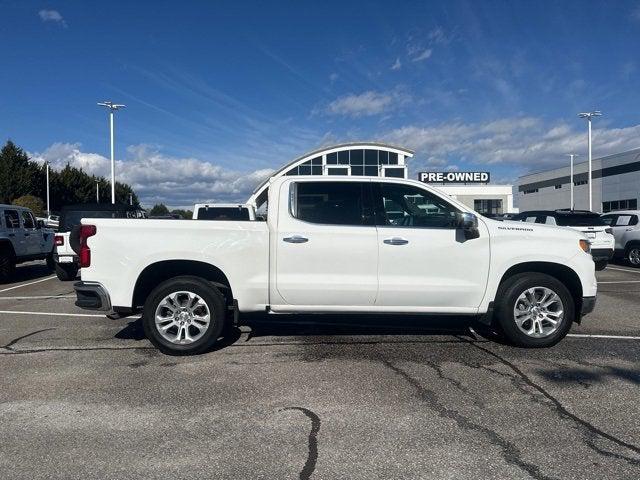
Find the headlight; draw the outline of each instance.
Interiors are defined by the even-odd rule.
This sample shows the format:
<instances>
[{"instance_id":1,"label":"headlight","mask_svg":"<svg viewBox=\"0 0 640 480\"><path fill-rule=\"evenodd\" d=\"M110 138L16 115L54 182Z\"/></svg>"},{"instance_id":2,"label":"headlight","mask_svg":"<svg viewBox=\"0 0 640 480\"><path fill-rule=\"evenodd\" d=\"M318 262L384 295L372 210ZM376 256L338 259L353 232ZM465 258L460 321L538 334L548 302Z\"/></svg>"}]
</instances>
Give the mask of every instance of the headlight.
<instances>
[{"instance_id":1,"label":"headlight","mask_svg":"<svg viewBox=\"0 0 640 480\"><path fill-rule=\"evenodd\" d=\"M579 245L582 250L587 253L590 253L591 250L590 245L591 245L589 241L587 240L582 239L580 240L579 241Z\"/></svg>"}]
</instances>

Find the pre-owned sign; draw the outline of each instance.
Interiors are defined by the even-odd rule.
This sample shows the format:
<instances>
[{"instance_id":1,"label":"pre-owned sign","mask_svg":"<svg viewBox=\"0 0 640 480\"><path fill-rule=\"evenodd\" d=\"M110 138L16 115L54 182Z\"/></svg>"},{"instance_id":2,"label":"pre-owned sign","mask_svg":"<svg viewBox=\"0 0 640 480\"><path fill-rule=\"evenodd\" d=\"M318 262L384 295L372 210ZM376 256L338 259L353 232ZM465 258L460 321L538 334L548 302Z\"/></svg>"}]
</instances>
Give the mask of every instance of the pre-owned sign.
<instances>
[{"instance_id":1,"label":"pre-owned sign","mask_svg":"<svg viewBox=\"0 0 640 480\"><path fill-rule=\"evenodd\" d=\"M490 180L490 172L420 172L418 175L419 180L426 183L488 183Z\"/></svg>"}]
</instances>

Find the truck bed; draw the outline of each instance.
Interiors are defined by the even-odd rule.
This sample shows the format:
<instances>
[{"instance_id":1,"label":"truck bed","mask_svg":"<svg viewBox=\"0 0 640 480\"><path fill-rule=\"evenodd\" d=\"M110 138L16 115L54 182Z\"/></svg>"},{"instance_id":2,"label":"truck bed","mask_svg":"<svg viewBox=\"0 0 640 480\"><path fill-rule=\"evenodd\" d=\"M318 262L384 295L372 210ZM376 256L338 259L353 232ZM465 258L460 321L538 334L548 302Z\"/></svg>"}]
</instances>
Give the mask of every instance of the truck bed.
<instances>
[{"instance_id":1,"label":"truck bed","mask_svg":"<svg viewBox=\"0 0 640 480\"><path fill-rule=\"evenodd\" d=\"M110 294L112 306L131 307L136 281L145 268L158 262L175 260L201 262L214 265L223 271L234 288L233 294L241 310L259 310L268 304L269 234L267 222L228 221L202 222L187 220L113 219L82 219L82 225L95 225L97 229L96 235L89 237L87 243L91 251L91 265L81 270L82 281L101 283Z\"/></svg>"}]
</instances>

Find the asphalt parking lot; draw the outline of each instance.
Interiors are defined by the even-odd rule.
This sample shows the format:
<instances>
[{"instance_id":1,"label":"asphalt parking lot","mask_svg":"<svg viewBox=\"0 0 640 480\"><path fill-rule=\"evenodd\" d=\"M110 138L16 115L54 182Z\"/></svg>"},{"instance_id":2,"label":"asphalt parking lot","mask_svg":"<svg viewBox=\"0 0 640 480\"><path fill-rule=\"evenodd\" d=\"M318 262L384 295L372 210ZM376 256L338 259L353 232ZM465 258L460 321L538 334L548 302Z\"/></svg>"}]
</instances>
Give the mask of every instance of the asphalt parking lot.
<instances>
[{"instance_id":1,"label":"asphalt parking lot","mask_svg":"<svg viewBox=\"0 0 640 480\"><path fill-rule=\"evenodd\" d=\"M301 324L292 324L287 317L252 317L221 349L195 357L171 357L160 354L145 340L137 318L113 320L75 308L71 282L61 283L38 264L19 267L17 282L0 286L0 467L3 478L20 479L197 478L332 479L415 478L454 479L640 479L640 270L614 265L599 274L599 297L595 311L572 329L571 335L553 349L529 350L512 348L477 336L464 319L430 320L418 317L300 318Z\"/></svg>"}]
</instances>

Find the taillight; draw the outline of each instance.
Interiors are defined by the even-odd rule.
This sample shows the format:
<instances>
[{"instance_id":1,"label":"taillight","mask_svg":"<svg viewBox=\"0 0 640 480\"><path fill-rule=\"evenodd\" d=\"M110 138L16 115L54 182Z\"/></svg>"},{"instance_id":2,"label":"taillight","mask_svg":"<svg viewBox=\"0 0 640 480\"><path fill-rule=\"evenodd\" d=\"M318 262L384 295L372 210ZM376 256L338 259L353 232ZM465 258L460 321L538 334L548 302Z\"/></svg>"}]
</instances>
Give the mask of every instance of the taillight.
<instances>
[{"instance_id":1,"label":"taillight","mask_svg":"<svg viewBox=\"0 0 640 480\"><path fill-rule=\"evenodd\" d=\"M605 232L608 234L612 234L613 232L612 228L605 228Z\"/></svg>"},{"instance_id":2,"label":"taillight","mask_svg":"<svg viewBox=\"0 0 640 480\"><path fill-rule=\"evenodd\" d=\"M58 246L63 246L64 244L64 237L60 235L55 235L54 240L55 245Z\"/></svg>"},{"instance_id":3,"label":"taillight","mask_svg":"<svg viewBox=\"0 0 640 480\"><path fill-rule=\"evenodd\" d=\"M79 262L79 267L84 268L89 267L91 263L91 251L87 243L88 238L95 235L97 231L96 226L92 225L81 225L80 230L80 239Z\"/></svg>"}]
</instances>

